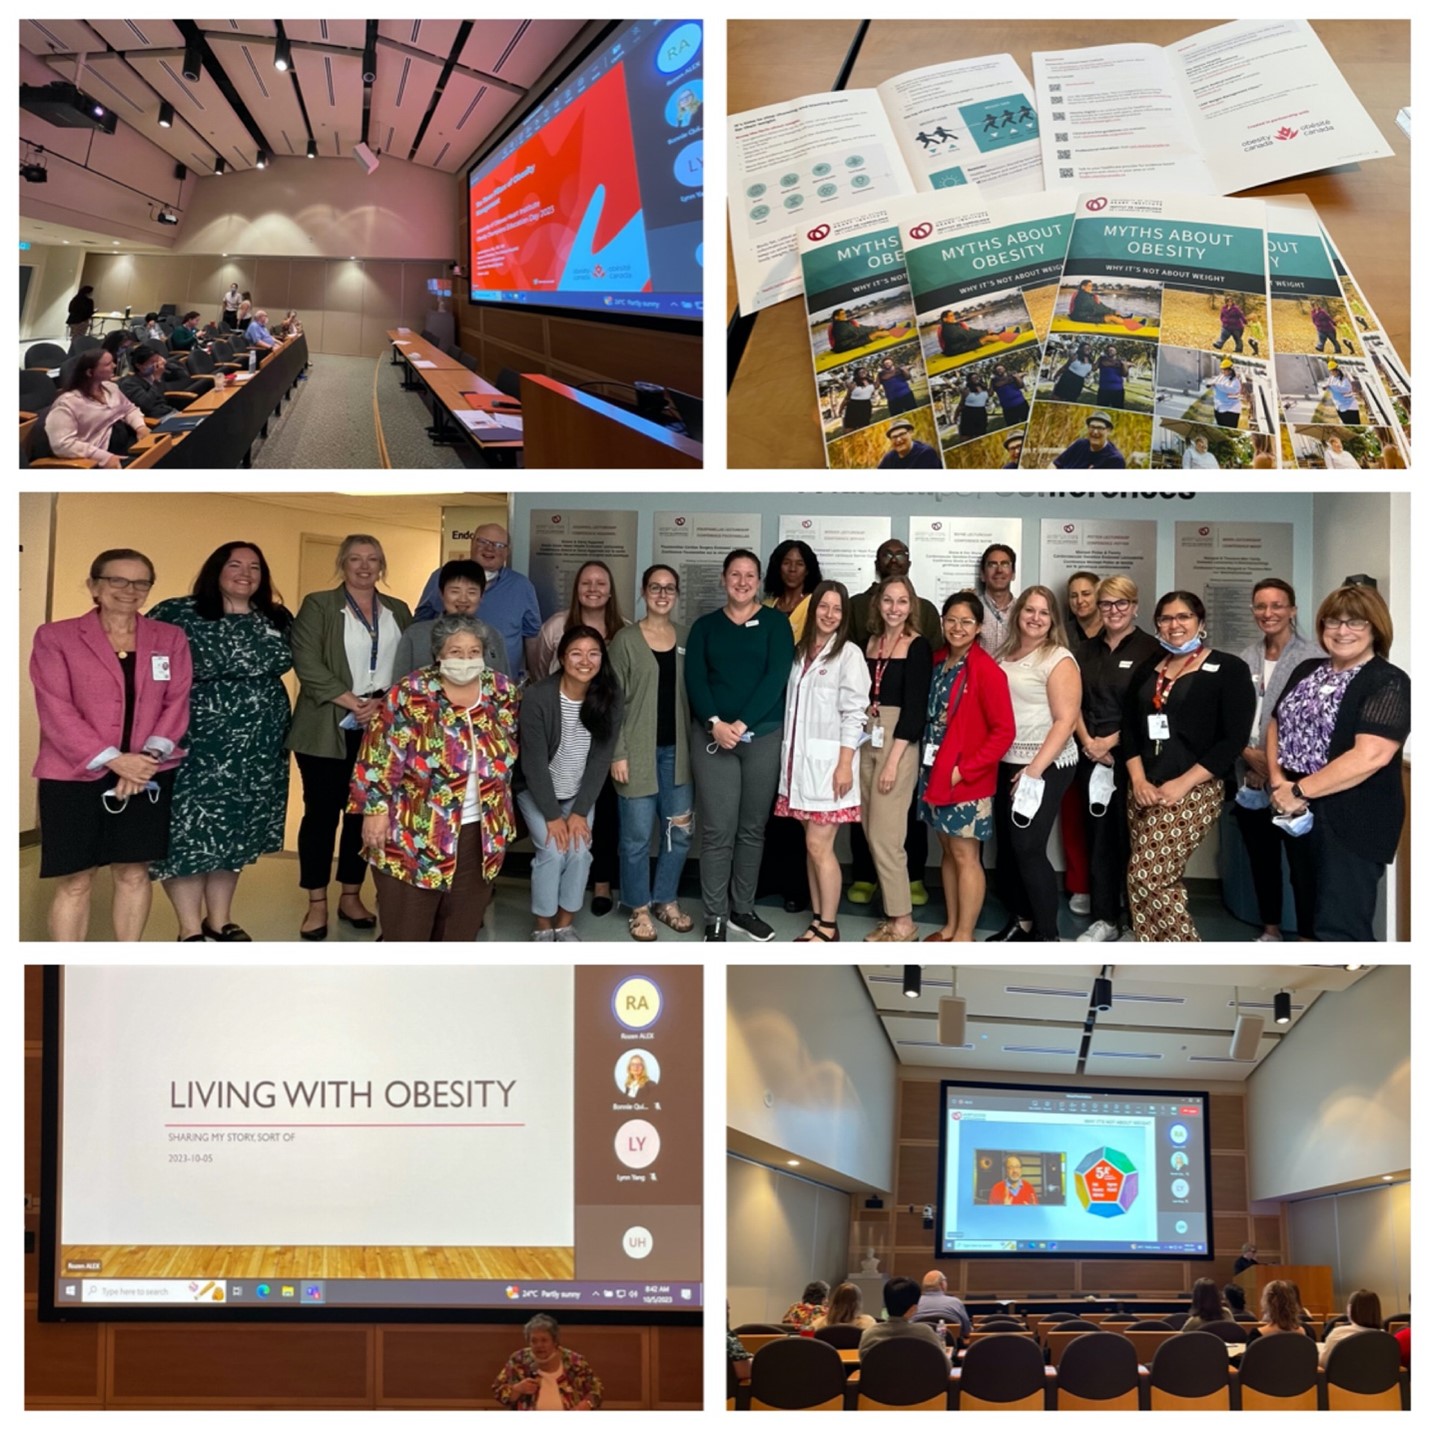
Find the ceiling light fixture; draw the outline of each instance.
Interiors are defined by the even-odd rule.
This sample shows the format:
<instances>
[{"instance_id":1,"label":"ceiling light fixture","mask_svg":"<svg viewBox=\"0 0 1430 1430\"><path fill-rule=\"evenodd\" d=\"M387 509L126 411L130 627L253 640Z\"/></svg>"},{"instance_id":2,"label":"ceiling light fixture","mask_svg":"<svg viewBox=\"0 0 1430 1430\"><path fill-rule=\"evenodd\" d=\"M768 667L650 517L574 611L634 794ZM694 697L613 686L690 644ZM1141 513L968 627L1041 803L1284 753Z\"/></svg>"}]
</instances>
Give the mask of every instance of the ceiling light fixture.
<instances>
[{"instance_id":1,"label":"ceiling light fixture","mask_svg":"<svg viewBox=\"0 0 1430 1430\"><path fill-rule=\"evenodd\" d=\"M286 72L292 68L292 56L291 43L280 28L274 54L274 68L281 72Z\"/></svg>"},{"instance_id":2,"label":"ceiling light fixture","mask_svg":"<svg viewBox=\"0 0 1430 1430\"><path fill-rule=\"evenodd\" d=\"M1283 990L1276 993L1273 1001L1274 1019L1278 1025L1287 1025L1291 1020L1291 999L1288 991Z\"/></svg>"},{"instance_id":3,"label":"ceiling light fixture","mask_svg":"<svg viewBox=\"0 0 1430 1430\"><path fill-rule=\"evenodd\" d=\"M315 159L318 155L318 148L316 139L310 138L307 144L306 155L308 159Z\"/></svg>"},{"instance_id":4,"label":"ceiling light fixture","mask_svg":"<svg viewBox=\"0 0 1430 1430\"><path fill-rule=\"evenodd\" d=\"M202 78L202 53L198 41L191 41L186 45L185 50L182 73L184 78L192 83L196 83Z\"/></svg>"},{"instance_id":5,"label":"ceiling light fixture","mask_svg":"<svg viewBox=\"0 0 1430 1430\"><path fill-rule=\"evenodd\" d=\"M801 1165L800 1161L797 1159L787 1159L787 1165L793 1167Z\"/></svg>"},{"instance_id":6,"label":"ceiling light fixture","mask_svg":"<svg viewBox=\"0 0 1430 1430\"><path fill-rule=\"evenodd\" d=\"M266 150L260 147L257 152L256 159L256 168L261 169L266 168L269 156Z\"/></svg>"},{"instance_id":7,"label":"ceiling light fixture","mask_svg":"<svg viewBox=\"0 0 1430 1430\"><path fill-rule=\"evenodd\" d=\"M1106 1012L1111 1010L1113 997L1113 989L1111 979L1104 974L1097 977L1094 982L1092 992L1092 1006L1099 1012Z\"/></svg>"},{"instance_id":8,"label":"ceiling light fixture","mask_svg":"<svg viewBox=\"0 0 1430 1430\"><path fill-rule=\"evenodd\" d=\"M222 156L216 156L213 171L215 176L220 176L224 174L226 170L226 162Z\"/></svg>"},{"instance_id":9,"label":"ceiling light fixture","mask_svg":"<svg viewBox=\"0 0 1430 1430\"><path fill-rule=\"evenodd\" d=\"M159 108L158 125L163 128L171 128L173 123L175 113L173 105L167 101L161 100Z\"/></svg>"},{"instance_id":10,"label":"ceiling light fixture","mask_svg":"<svg viewBox=\"0 0 1430 1430\"><path fill-rule=\"evenodd\" d=\"M903 969L902 991L905 997L911 999L917 999L921 993L922 970L920 965L905 965Z\"/></svg>"}]
</instances>

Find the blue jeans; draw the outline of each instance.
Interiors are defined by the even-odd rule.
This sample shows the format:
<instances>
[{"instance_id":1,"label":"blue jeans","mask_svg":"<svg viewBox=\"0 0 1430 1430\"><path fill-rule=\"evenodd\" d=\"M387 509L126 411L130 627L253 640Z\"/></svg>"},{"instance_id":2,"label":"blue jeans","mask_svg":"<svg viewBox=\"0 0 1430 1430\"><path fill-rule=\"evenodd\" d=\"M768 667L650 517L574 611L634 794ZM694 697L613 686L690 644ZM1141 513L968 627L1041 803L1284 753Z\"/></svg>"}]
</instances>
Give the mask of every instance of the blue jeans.
<instances>
[{"instance_id":1,"label":"blue jeans","mask_svg":"<svg viewBox=\"0 0 1430 1430\"><path fill-rule=\"evenodd\" d=\"M679 882L691 841L692 786L675 784L675 746L668 745L656 749L657 793L646 797L620 797L620 892L622 902L632 909L673 902L677 899ZM652 894L649 849L657 818L661 821L662 833L655 869L654 889ZM682 825L673 821L684 818Z\"/></svg>"},{"instance_id":2,"label":"blue jeans","mask_svg":"<svg viewBox=\"0 0 1430 1430\"><path fill-rule=\"evenodd\" d=\"M534 850L531 872L531 910L536 917L554 918L560 909L574 914L583 908L587 878L593 859L589 840L578 845L573 839L563 855L548 837L546 820L528 790L521 790L516 798L528 828ZM562 817L569 814L575 799L560 802ZM595 811L593 807L587 817L588 826L594 831Z\"/></svg>"}]
</instances>

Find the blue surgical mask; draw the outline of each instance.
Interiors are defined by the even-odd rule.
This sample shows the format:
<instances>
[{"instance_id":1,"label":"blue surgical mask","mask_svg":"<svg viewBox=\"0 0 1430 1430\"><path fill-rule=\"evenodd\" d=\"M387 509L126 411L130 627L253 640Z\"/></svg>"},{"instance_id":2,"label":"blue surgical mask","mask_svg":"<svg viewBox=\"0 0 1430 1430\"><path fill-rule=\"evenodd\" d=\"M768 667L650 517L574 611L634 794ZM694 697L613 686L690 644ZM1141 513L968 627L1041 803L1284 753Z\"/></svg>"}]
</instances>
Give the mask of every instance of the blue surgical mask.
<instances>
[{"instance_id":1,"label":"blue surgical mask","mask_svg":"<svg viewBox=\"0 0 1430 1430\"><path fill-rule=\"evenodd\" d=\"M1188 655L1196 651L1203 643L1203 636L1199 634L1180 645L1174 645L1159 637L1159 643L1168 653L1178 656Z\"/></svg>"}]
</instances>

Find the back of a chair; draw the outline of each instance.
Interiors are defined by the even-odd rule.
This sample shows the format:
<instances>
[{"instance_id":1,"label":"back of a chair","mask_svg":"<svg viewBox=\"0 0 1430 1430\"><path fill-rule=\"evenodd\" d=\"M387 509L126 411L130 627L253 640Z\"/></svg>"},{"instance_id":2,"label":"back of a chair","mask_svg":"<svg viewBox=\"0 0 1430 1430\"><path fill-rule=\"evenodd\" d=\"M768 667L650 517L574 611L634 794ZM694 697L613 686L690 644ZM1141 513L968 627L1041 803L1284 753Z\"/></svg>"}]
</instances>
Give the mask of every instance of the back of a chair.
<instances>
[{"instance_id":1,"label":"back of a chair","mask_svg":"<svg viewBox=\"0 0 1430 1430\"><path fill-rule=\"evenodd\" d=\"M843 1408L847 1373L838 1353L832 1346L811 1338L782 1336L756 1352L752 1366L750 1404L751 1410L839 1410Z\"/></svg>"},{"instance_id":2,"label":"back of a chair","mask_svg":"<svg viewBox=\"0 0 1430 1430\"><path fill-rule=\"evenodd\" d=\"M24 357L24 367L37 369L48 370L58 367L67 356L66 350L58 344L50 342L42 342L31 345L27 350Z\"/></svg>"},{"instance_id":3,"label":"back of a chair","mask_svg":"<svg viewBox=\"0 0 1430 1430\"><path fill-rule=\"evenodd\" d=\"M849 1324L838 1324L820 1328L814 1332L814 1338L825 1342L838 1349L857 1349L864 1331L858 1326Z\"/></svg>"},{"instance_id":4,"label":"back of a chair","mask_svg":"<svg viewBox=\"0 0 1430 1430\"><path fill-rule=\"evenodd\" d=\"M1057 1409L1065 1410L1137 1411L1139 1407L1139 1371L1137 1355L1130 1341L1125 1336L1102 1333L1074 1336L1064 1348L1057 1370Z\"/></svg>"},{"instance_id":5,"label":"back of a chair","mask_svg":"<svg viewBox=\"0 0 1430 1430\"><path fill-rule=\"evenodd\" d=\"M63 390L71 374L77 365L82 354L75 354L65 359L60 365L58 381L59 387Z\"/></svg>"},{"instance_id":6,"label":"back of a chair","mask_svg":"<svg viewBox=\"0 0 1430 1430\"><path fill-rule=\"evenodd\" d=\"M1074 1326L1069 1327L1066 1323L1055 1327L1045 1338L1049 1354L1049 1362L1055 1367L1059 1365L1067 1349L1079 1336L1090 1334L1110 1336L1114 1333L1103 1331L1097 1327L1085 1324L1081 1327ZM1118 1336L1119 1341L1126 1338Z\"/></svg>"},{"instance_id":7,"label":"back of a chair","mask_svg":"<svg viewBox=\"0 0 1430 1430\"><path fill-rule=\"evenodd\" d=\"M782 1336L789 1333L789 1328L777 1323L745 1323L734 1328L737 1336L743 1337L746 1333L762 1335Z\"/></svg>"},{"instance_id":8,"label":"back of a chair","mask_svg":"<svg viewBox=\"0 0 1430 1430\"><path fill-rule=\"evenodd\" d=\"M1256 1325L1258 1322L1258 1317L1254 1314L1248 1311L1239 1311L1233 1312L1233 1319L1239 1323Z\"/></svg>"},{"instance_id":9,"label":"back of a chair","mask_svg":"<svg viewBox=\"0 0 1430 1430\"><path fill-rule=\"evenodd\" d=\"M1062 1322L1070 1320L1078 1319L1075 1313L1067 1311L1056 1311L1045 1313L1041 1318L1042 1321L1057 1321Z\"/></svg>"},{"instance_id":10,"label":"back of a chair","mask_svg":"<svg viewBox=\"0 0 1430 1430\"><path fill-rule=\"evenodd\" d=\"M30 436L28 456L32 461L55 457L46 432L46 424L52 405L42 408L36 415L36 419Z\"/></svg>"},{"instance_id":11,"label":"back of a chair","mask_svg":"<svg viewBox=\"0 0 1430 1430\"><path fill-rule=\"evenodd\" d=\"M459 349L455 355L460 362L471 371L478 374L480 370L478 360L471 354L463 349Z\"/></svg>"},{"instance_id":12,"label":"back of a chair","mask_svg":"<svg viewBox=\"0 0 1430 1430\"><path fill-rule=\"evenodd\" d=\"M73 338L68 349L68 356L74 356L86 351L102 347L102 340L96 337L84 335Z\"/></svg>"},{"instance_id":13,"label":"back of a chair","mask_svg":"<svg viewBox=\"0 0 1430 1430\"><path fill-rule=\"evenodd\" d=\"M182 359L192 373L200 375L211 375L215 373L216 367L212 355L196 345L184 353Z\"/></svg>"},{"instance_id":14,"label":"back of a chair","mask_svg":"<svg viewBox=\"0 0 1430 1430\"><path fill-rule=\"evenodd\" d=\"M1210 1321L1197 1328L1197 1332L1203 1332L1220 1338L1223 1342L1246 1343L1248 1339L1248 1333L1244 1325L1233 1320Z\"/></svg>"},{"instance_id":15,"label":"back of a chair","mask_svg":"<svg viewBox=\"0 0 1430 1430\"><path fill-rule=\"evenodd\" d=\"M1139 1330L1174 1330L1179 1329L1163 1318L1149 1318L1147 1319L1139 1319L1132 1329Z\"/></svg>"},{"instance_id":16,"label":"back of a chair","mask_svg":"<svg viewBox=\"0 0 1430 1430\"><path fill-rule=\"evenodd\" d=\"M1028 1336L995 1335L976 1338L964 1358L959 1379L958 1408L962 1411L1042 1411L1045 1407L1045 1370L1042 1355L1035 1340Z\"/></svg>"},{"instance_id":17,"label":"back of a chair","mask_svg":"<svg viewBox=\"0 0 1430 1430\"><path fill-rule=\"evenodd\" d=\"M1400 1376L1400 1350L1398 1341L1388 1331L1366 1330L1339 1339L1328 1352L1325 1367L1327 1410L1362 1410L1397 1411L1401 1409Z\"/></svg>"},{"instance_id":18,"label":"back of a chair","mask_svg":"<svg viewBox=\"0 0 1430 1430\"><path fill-rule=\"evenodd\" d=\"M1021 1331L1026 1330L1026 1326L1020 1319L1008 1316L990 1316L976 1323L975 1330L1010 1330Z\"/></svg>"},{"instance_id":19,"label":"back of a chair","mask_svg":"<svg viewBox=\"0 0 1430 1430\"><path fill-rule=\"evenodd\" d=\"M942 1411L948 1408L950 1368L943 1351L922 1337L905 1336L881 1342L871 1347L861 1358L857 1406L859 1410L889 1409Z\"/></svg>"},{"instance_id":20,"label":"back of a chair","mask_svg":"<svg viewBox=\"0 0 1430 1430\"><path fill-rule=\"evenodd\" d=\"M1114 1313L1103 1316L1102 1321L1104 1325L1115 1323L1130 1323L1135 1322L1139 1319L1135 1314L1121 1313Z\"/></svg>"},{"instance_id":21,"label":"back of a chair","mask_svg":"<svg viewBox=\"0 0 1430 1430\"><path fill-rule=\"evenodd\" d=\"M1158 1347L1150 1362L1150 1410L1231 1410L1229 1358L1223 1341L1198 1331L1175 1335Z\"/></svg>"},{"instance_id":22,"label":"back of a chair","mask_svg":"<svg viewBox=\"0 0 1430 1430\"><path fill-rule=\"evenodd\" d=\"M1317 1376L1318 1362L1316 1344L1307 1336L1292 1332L1259 1336L1249 1343L1240 1363L1238 1375L1243 1410L1318 1410Z\"/></svg>"},{"instance_id":23,"label":"back of a chair","mask_svg":"<svg viewBox=\"0 0 1430 1430\"><path fill-rule=\"evenodd\" d=\"M521 394L521 376L516 370L504 366L498 373L495 379L495 386L505 395L514 399L520 400Z\"/></svg>"},{"instance_id":24,"label":"back of a chair","mask_svg":"<svg viewBox=\"0 0 1430 1430\"><path fill-rule=\"evenodd\" d=\"M36 413L53 402L58 394L56 383L43 370L21 368L20 373L20 410Z\"/></svg>"},{"instance_id":25,"label":"back of a chair","mask_svg":"<svg viewBox=\"0 0 1430 1430\"><path fill-rule=\"evenodd\" d=\"M1183 1325L1190 1315L1189 1311L1171 1313L1163 1318L1173 1329L1180 1330Z\"/></svg>"},{"instance_id":26,"label":"back of a chair","mask_svg":"<svg viewBox=\"0 0 1430 1430\"><path fill-rule=\"evenodd\" d=\"M747 1333L738 1334L743 1347L753 1356L766 1346L776 1341L788 1338L784 1333L775 1334Z\"/></svg>"}]
</instances>

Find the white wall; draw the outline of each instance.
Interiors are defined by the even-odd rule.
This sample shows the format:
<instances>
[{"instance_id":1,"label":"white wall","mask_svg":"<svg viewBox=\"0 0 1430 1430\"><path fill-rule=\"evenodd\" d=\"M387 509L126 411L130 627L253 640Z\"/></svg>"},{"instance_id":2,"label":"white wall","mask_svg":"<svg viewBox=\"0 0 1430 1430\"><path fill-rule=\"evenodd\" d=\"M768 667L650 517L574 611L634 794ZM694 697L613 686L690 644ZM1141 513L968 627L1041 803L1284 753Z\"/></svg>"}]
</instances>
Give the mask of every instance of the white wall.
<instances>
[{"instance_id":1,"label":"white wall","mask_svg":"<svg viewBox=\"0 0 1430 1430\"><path fill-rule=\"evenodd\" d=\"M1321 996L1270 1056L1252 1074L1247 1084L1249 1198L1256 1202L1304 1197L1361 1179L1405 1172L1411 1165L1410 969L1402 964L1376 968L1344 992Z\"/></svg>"},{"instance_id":2,"label":"white wall","mask_svg":"<svg viewBox=\"0 0 1430 1430\"><path fill-rule=\"evenodd\" d=\"M727 1292L731 1305L731 1326L753 1321L778 1323L809 1281L819 1278L837 1285L847 1273L850 1195L734 1156L727 1158Z\"/></svg>"},{"instance_id":3,"label":"white wall","mask_svg":"<svg viewBox=\"0 0 1430 1430\"><path fill-rule=\"evenodd\" d=\"M253 169L202 178L197 184L175 246L178 253L327 258L458 260L462 194L458 177L384 155L377 170L369 177L352 158L279 158L262 170Z\"/></svg>"},{"instance_id":4,"label":"white wall","mask_svg":"<svg viewBox=\"0 0 1430 1430\"><path fill-rule=\"evenodd\" d=\"M1411 1182L1400 1183L1292 1203L1287 1210L1288 1245L1285 1258L1290 1265L1330 1265L1337 1313L1343 1313L1350 1294L1361 1287L1377 1292L1384 1314L1407 1310L1410 1287Z\"/></svg>"},{"instance_id":5,"label":"white wall","mask_svg":"<svg viewBox=\"0 0 1430 1430\"><path fill-rule=\"evenodd\" d=\"M64 338L67 344L66 316L69 302L81 285L81 272L86 254L85 248L73 246L35 244L32 248L19 254L21 265L28 264L34 268L24 311L20 316L20 339Z\"/></svg>"},{"instance_id":6,"label":"white wall","mask_svg":"<svg viewBox=\"0 0 1430 1430\"><path fill-rule=\"evenodd\" d=\"M1315 575L1314 600L1310 591L1300 602L1302 624L1310 628L1318 602L1347 575L1365 573L1375 577L1389 607L1397 635L1392 654L1396 664L1411 672L1412 650L1410 638L1410 494L1360 491L1317 494L1312 497L1314 542L1313 567Z\"/></svg>"},{"instance_id":7,"label":"white wall","mask_svg":"<svg viewBox=\"0 0 1430 1430\"><path fill-rule=\"evenodd\" d=\"M862 980L854 967L731 966L727 978L728 1127L850 1177L874 1190L889 1191L893 1184L897 1069L894 1053L878 1030Z\"/></svg>"}]
</instances>

